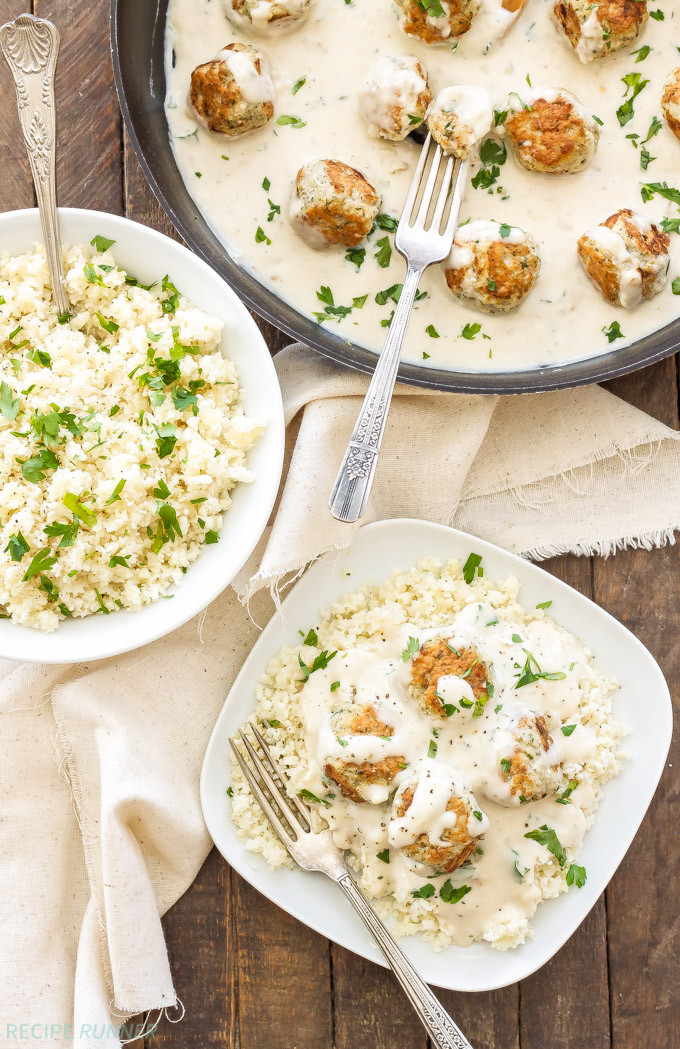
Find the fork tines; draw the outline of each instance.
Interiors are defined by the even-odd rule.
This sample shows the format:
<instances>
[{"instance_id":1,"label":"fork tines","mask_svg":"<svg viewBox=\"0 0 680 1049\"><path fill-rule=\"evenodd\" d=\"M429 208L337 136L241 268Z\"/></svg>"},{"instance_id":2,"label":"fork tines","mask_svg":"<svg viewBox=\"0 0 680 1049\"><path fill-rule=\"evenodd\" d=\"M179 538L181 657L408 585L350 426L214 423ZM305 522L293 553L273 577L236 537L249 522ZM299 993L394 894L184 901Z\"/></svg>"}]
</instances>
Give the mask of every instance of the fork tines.
<instances>
[{"instance_id":1,"label":"fork tines","mask_svg":"<svg viewBox=\"0 0 680 1049\"><path fill-rule=\"evenodd\" d=\"M252 743L243 730L239 730L239 739L234 738L229 741L234 754L255 798L284 844L289 849L300 836L311 831L311 822L309 810L298 796L291 797L287 792L282 774L276 764L262 735L254 723L250 722L248 726L261 750L265 760L260 757ZM251 761L249 762L238 744L239 740Z\"/></svg>"}]
</instances>

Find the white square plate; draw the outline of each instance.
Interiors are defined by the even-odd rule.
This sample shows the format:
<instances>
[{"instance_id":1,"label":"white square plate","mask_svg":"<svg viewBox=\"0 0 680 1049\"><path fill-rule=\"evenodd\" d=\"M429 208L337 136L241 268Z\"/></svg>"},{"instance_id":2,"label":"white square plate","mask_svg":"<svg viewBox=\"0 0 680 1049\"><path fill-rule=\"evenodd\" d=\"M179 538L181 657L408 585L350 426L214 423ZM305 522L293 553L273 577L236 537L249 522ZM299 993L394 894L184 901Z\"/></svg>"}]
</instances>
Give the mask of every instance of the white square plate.
<instances>
[{"instance_id":1,"label":"white square plate","mask_svg":"<svg viewBox=\"0 0 680 1049\"><path fill-rule=\"evenodd\" d=\"M424 556L465 561L471 551L483 554L485 575L496 580L515 574L522 584L519 600L526 609L551 599L554 618L592 649L599 672L619 679L622 688L614 696L614 716L632 730L624 745L631 756L618 777L606 785L594 827L587 833L581 855L588 872L586 885L540 905L533 920L534 938L516 949L502 952L481 943L434 952L428 943L413 937L401 941L406 953L428 983L461 991L487 991L522 980L548 961L579 926L609 882L630 845L650 803L665 763L672 733L672 710L668 687L657 663L633 634L588 599L538 567L491 544L453 529L421 521L398 519L368 525L359 530L350 548L314 565L297 584L259 638L235 682L217 722L206 753L201 780L201 799L208 830L225 859L251 884L279 906L326 937L368 959L385 964L377 947L338 889L322 875L295 870L271 870L262 857L247 850L231 824L226 789L231 779L228 740L254 709L256 681L282 646L299 642L298 627L318 622L321 610L367 581L379 583L397 569L408 569Z\"/></svg>"}]
</instances>

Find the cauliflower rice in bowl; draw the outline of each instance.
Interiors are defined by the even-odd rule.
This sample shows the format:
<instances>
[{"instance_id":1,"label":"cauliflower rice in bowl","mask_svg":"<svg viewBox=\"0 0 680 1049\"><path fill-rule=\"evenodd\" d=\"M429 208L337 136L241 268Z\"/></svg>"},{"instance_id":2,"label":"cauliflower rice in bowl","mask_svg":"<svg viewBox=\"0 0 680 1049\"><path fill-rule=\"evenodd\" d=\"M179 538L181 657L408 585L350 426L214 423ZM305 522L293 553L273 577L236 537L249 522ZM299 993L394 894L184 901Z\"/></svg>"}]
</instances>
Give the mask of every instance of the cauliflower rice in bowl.
<instances>
[{"instance_id":1,"label":"cauliflower rice in bowl","mask_svg":"<svg viewBox=\"0 0 680 1049\"><path fill-rule=\"evenodd\" d=\"M464 565L427 558L408 571L397 571L380 586L369 584L333 603L316 624L300 624L301 643L281 649L259 681L255 714L276 759L290 776L291 788L307 800L321 824L328 823L364 891L398 936L421 933L436 949L481 941L501 950L520 945L532 935L531 918L541 902L585 885L587 870L577 862L584 836L594 819L603 784L620 771L619 745L625 729L612 719L611 698L617 684L598 673L589 650L551 618L546 601L527 611L518 602L519 582L513 576L496 583L482 575L481 558L472 554ZM232 766L231 811L237 833L274 868L288 863L288 856L250 794L237 766Z\"/></svg>"},{"instance_id":2,"label":"cauliflower rice in bowl","mask_svg":"<svg viewBox=\"0 0 680 1049\"><path fill-rule=\"evenodd\" d=\"M245 456L263 428L245 415L236 367L220 353L223 323L189 303L168 277L148 287L115 265L114 241L97 235L90 246L69 247L64 260L71 315L58 318L52 304L46 258L38 249L0 259L0 480L4 497L0 519L0 604L11 621L51 632L64 620L123 609L134 610L167 594L207 544L215 543L235 485L253 480Z\"/></svg>"}]
</instances>

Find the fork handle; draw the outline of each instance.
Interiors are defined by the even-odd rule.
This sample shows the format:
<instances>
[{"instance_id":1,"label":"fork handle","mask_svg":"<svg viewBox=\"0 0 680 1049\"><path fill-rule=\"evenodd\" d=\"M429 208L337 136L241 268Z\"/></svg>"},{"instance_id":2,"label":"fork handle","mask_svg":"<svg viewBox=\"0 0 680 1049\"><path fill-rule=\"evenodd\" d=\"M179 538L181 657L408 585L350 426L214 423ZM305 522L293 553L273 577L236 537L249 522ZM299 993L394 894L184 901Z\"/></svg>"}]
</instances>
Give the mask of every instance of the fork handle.
<instances>
[{"instance_id":1,"label":"fork handle","mask_svg":"<svg viewBox=\"0 0 680 1049\"><path fill-rule=\"evenodd\" d=\"M423 268L414 268L409 265L387 337L380 355L330 496L329 507L333 516L342 522L355 522L365 513L371 490L389 408L397 375L404 340L414 300Z\"/></svg>"},{"instance_id":2,"label":"fork handle","mask_svg":"<svg viewBox=\"0 0 680 1049\"><path fill-rule=\"evenodd\" d=\"M411 1002L428 1033L434 1049L473 1049L470 1044L409 961L382 921L366 901L348 872L338 878L338 883L348 899L373 935L388 963Z\"/></svg>"}]
</instances>

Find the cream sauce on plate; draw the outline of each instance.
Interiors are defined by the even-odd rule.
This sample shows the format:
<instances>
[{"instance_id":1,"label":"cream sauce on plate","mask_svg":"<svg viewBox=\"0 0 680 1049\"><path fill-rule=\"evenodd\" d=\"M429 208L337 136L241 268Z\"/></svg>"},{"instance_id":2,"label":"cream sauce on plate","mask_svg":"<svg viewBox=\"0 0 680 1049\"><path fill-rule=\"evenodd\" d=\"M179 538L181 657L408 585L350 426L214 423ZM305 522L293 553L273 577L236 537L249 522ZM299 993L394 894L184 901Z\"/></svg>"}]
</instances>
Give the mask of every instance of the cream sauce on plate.
<instances>
[{"instance_id":1,"label":"cream sauce on plate","mask_svg":"<svg viewBox=\"0 0 680 1049\"><path fill-rule=\"evenodd\" d=\"M467 186L460 219L493 219L528 230L539 242L543 267L535 287L517 312L492 317L464 307L451 297L438 265L425 272L420 287L428 295L415 304L403 359L457 370L502 371L577 359L603 353L656 330L680 315L680 300L670 285L680 271L680 234L671 234L671 266L665 291L631 311L608 305L582 272L575 249L579 236L620 208L631 208L655 221L680 215L677 205L658 196L643 203L639 184L658 181L680 186L680 143L665 125L642 147L654 117L662 119L660 100L665 77L680 64L680 17L669 0L652 0L650 8L664 11L664 21L651 18L635 46L652 48L643 62L629 52L585 64L566 46L550 19L551 0L529 0L519 20L499 40L499 0L485 0L485 10L455 48L429 46L403 35L389 0L316 0L309 19L285 35L257 36L235 28L226 18L220 0L169 0L167 34L167 114L176 161L194 200L233 258L304 314L323 313L326 303L316 297L322 286L330 288L335 305L349 306L367 297L344 318L323 321L340 335L378 351L395 301L381 293L402 282L406 265L394 249L387 267L375 261L386 236L393 248L393 234L378 228L367 240L365 260L359 271L340 248L315 252L288 225L287 206L293 180L302 162L315 157L337 158L361 170L382 196L382 213L399 215L420 146L372 138L358 107L358 95L369 67L381 55L414 55L428 71L432 95L454 83L489 87L497 109L503 110L509 91L529 90L528 84L566 88L603 122L599 147L592 165L577 175L550 176L522 171L509 155L491 192ZM234 39L254 44L268 56L277 96L274 119L262 130L237 139L211 134L197 125L186 104L191 71ZM638 73L649 82L634 101L634 118L621 128L615 112L625 99L624 75ZM624 338L609 344L604 330L617 320ZM276 124L281 116L296 117L302 126ZM641 170L641 148L655 158ZM476 323L482 328L467 339L462 330Z\"/></svg>"},{"instance_id":2,"label":"cream sauce on plate","mask_svg":"<svg viewBox=\"0 0 680 1049\"><path fill-rule=\"evenodd\" d=\"M580 642L546 617L519 626L504 622L490 604L473 602L459 612L448 627L424 630L405 624L332 658L326 667L312 673L299 694L299 711L309 761L296 785L325 800L319 807L341 849L351 849L362 865L361 886L374 897L392 893L398 901L408 900L427 883L435 888L429 899L454 943L464 947L499 926L530 918L542 896L533 868L552 859L547 847L525 835L547 824L573 860L579 850L595 800L592 786L580 782L562 803L557 801L564 788L595 755L599 739L580 711L590 654ZM480 714L469 701L473 692L462 678L440 678L442 700L458 708L445 720L425 715L409 691L411 658L403 658L411 636L421 645L434 636L448 639L454 648L473 647L486 664L493 692ZM560 763L565 778L556 795L520 804L501 775L501 760L513 751L512 721L528 712L543 715L554 742L544 757L549 765ZM456 816L445 809L453 787L460 796L472 797L468 831L479 843L470 861L450 875L435 875L399 850L424 832L435 843ZM364 804L347 800L324 774L325 760L362 763L402 755L405 766L392 786L367 785ZM371 703L382 720L393 728L391 737L334 734L331 712ZM529 651L543 672L564 675L556 680L541 679L516 687ZM392 796L417 783L411 807L400 820L393 807ZM450 890L470 887L456 903L439 895L448 881ZM317 650L303 648L301 658L311 664ZM576 726L563 735L561 726Z\"/></svg>"}]
</instances>

